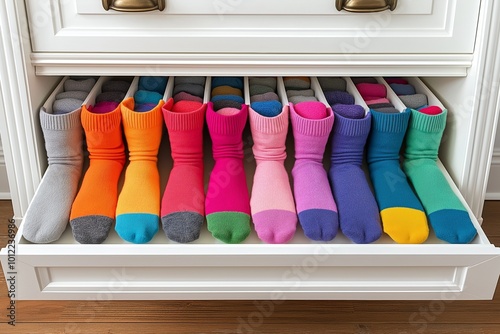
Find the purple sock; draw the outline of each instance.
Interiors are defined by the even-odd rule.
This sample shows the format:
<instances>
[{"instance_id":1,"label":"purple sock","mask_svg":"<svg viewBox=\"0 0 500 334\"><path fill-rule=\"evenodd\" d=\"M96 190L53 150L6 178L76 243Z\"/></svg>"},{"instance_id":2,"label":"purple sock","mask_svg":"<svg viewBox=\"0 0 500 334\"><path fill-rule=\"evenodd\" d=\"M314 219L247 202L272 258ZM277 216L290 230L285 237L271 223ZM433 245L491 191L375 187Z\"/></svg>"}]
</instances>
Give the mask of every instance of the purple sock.
<instances>
[{"instance_id":1,"label":"purple sock","mask_svg":"<svg viewBox=\"0 0 500 334\"><path fill-rule=\"evenodd\" d=\"M151 103L141 103L143 104L139 104L135 105L134 111L137 112L144 112L149 111L155 107L157 106L157 104Z\"/></svg>"},{"instance_id":2,"label":"purple sock","mask_svg":"<svg viewBox=\"0 0 500 334\"><path fill-rule=\"evenodd\" d=\"M365 114L365 111L363 107L359 105L340 104L336 104L332 106L333 111L338 114L346 118L355 119L360 119L364 118Z\"/></svg>"},{"instance_id":3,"label":"purple sock","mask_svg":"<svg viewBox=\"0 0 500 334\"><path fill-rule=\"evenodd\" d=\"M324 93L328 103L331 105L338 104L348 104L352 105L355 101L353 96L347 92L341 91L326 91Z\"/></svg>"},{"instance_id":4,"label":"purple sock","mask_svg":"<svg viewBox=\"0 0 500 334\"><path fill-rule=\"evenodd\" d=\"M350 119L336 113L334 127L333 127L331 165L329 175L334 197L338 206L340 227L344 235L356 243L370 243L376 240L381 236L382 232L378 207L374 197L369 187L365 174L361 168L365 144L371 128L371 113L360 119Z\"/></svg>"},{"instance_id":5,"label":"purple sock","mask_svg":"<svg viewBox=\"0 0 500 334\"><path fill-rule=\"evenodd\" d=\"M295 163L292 171L294 187L294 193L299 221L307 237L313 240L322 241L328 241L334 238L338 230L338 217L337 208L328 181L327 174L323 165L323 158L325 147L334 121L332 109L323 110L327 116L321 119L310 119L305 117L310 111L315 115L322 114L320 108L327 109L321 102L303 102L296 105L290 103L290 111L295 147Z\"/></svg>"}]
</instances>

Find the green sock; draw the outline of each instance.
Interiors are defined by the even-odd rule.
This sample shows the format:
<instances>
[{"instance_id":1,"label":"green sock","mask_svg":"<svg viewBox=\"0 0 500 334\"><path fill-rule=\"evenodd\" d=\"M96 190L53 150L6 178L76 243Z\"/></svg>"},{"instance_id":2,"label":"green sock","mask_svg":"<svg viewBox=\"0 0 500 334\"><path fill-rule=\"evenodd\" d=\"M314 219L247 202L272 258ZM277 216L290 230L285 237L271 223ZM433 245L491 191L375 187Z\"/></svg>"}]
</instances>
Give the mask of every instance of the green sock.
<instances>
[{"instance_id":1,"label":"green sock","mask_svg":"<svg viewBox=\"0 0 500 334\"><path fill-rule=\"evenodd\" d=\"M439 146L446 123L447 110L443 110L442 114L434 115L427 115L412 109L412 117L407 131L406 142L405 160L403 164L404 170L411 182L425 210L431 225L439 239L452 243L468 243L473 240L477 232L464 206L454 193L441 171L436 164Z\"/></svg>"}]
</instances>

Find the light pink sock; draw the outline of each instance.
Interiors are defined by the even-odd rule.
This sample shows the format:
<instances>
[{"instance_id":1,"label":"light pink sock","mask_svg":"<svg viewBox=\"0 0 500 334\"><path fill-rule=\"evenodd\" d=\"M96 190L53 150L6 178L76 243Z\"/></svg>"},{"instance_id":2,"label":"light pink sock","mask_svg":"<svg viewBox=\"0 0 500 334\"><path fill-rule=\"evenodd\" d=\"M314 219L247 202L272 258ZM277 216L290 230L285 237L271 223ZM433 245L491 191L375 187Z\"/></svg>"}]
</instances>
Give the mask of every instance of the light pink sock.
<instances>
[{"instance_id":1,"label":"light pink sock","mask_svg":"<svg viewBox=\"0 0 500 334\"><path fill-rule=\"evenodd\" d=\"M254 143L253 151L257 164L250 202L252 217L256 232L261 240L268 243L285 243L292 238L296 230L297 218L293 196L290 185L288 175L284 167L284 161L286 157L285 142L288 129L288 119L289 115L288 106L285 106L280 114L274 117L264 117L250 108L249 113L251 130Z\"/></svg>"}]
</instances>

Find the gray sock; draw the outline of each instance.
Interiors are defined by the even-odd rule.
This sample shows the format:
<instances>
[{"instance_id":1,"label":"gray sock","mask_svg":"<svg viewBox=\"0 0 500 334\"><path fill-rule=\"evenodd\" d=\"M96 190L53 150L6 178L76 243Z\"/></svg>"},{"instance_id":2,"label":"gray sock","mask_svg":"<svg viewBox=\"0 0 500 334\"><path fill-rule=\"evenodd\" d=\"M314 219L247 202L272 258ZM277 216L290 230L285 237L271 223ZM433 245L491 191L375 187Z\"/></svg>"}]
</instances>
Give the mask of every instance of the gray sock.
<instances>
[{"instance_id":1,"label":"gray sock","mask_svg":"<svg viewBox=\"0 0 500 334\"><path fill-rule=\"evenodd\" d=\"M413 95L403 95L399 96L399 97L406 107L414 109L417 109L425 105L427 105L427 96L423 94L415 94Z\"/></svg>"},{"instance_id":2,"label":"gray sock","mask_svg":"<svg viewBox=\"0 0 500 334\"><path fill-rule=\"evenodd\" d=\"M204 221L204 217L200 214L195 212L183 211L185 212L176 212L166 215L161 218L163 229L169 239L181 243L188 243L198 239L201 228Z\"/></svg>"},{"instance_id":3,"label":"gray sock","mask_svg":"<svg viewBox=\"0 0 500 334\"><path fill-rule=\"evenodd\" d=\"M390 103L377 103L375 104L368 104L368 106L369 108L377 110L383 108L388 108L395 107Z\"/></svg>"},{"instance_id":4,"label":"gray sock","mask_svg":"<svg viewBox=\"0 0 500 334\"><path fill-rule=\"evenodd\" d=\"M384 113L399 113L400 111L393 107L388 107L384 108L381 108L375 109L376 111Z\"/></svg>"},{"instance_id":5,"label":"gray sock","mask_svg":"<svg viewBox=\"0 0 500 334\"><path fill-rule=\"evenodd\" d=\"M310 82L308 82L308 81L296 78L292 78L290 79L284 80L284 83L286 90L292 89L290 90L300 90L309 89L310 87Z\"/></svg>"},{"instance_id":6,"label":"gray sock","mask_svg":"<svg viewBox=\"0 0 500 334\"><path fill-rule=\"evenodd\" d=\"M306 90L288 90L286 91L287 97L300 96L315 96L315 94L313 90L312 89L308 89Z\"/></svg>"},{"instance_id":7,"label":"gray sock","mask_svg":"<svg viewBox=\"0 0 500 334\"><path fill-rule=\"evenodd\" d=\"M80 80L75 80L69 79L64 82L64 91L81 91L90 92L90 91L93 87L96 81L92 78L88 78L90 79Z\"/></svg>"},{"instance_id":8,"label":"gray sock","mask_svg":"<svg viewBox=\"0 0 500 334\"><path fill-rule=\"evenodd\" d=\"M103 92L105 93L100 93L96 98L96 103L103 102L103 101L112 102L121 103L124 98L126 94L122 92Z\"/></svg>"},{"instance_id":9,"label":"gray sock","mask_svg":"<svg viewBox=\"0 0 500 334\"><path fill-rule=\"evenodd\" d=\"M250 96L251 102L268 101L275 100L280 102L279 96L276 93L272 92L261 94Z\"/></svg>"},{"instance_id":10,"label":"gray sock","mask_svg":"<svg viewBox=\"0 0 500 334\"><path fill-rule=\"evenodd\" d=\"M268 86L263 85L259 85L255 84L257 85L250 85L249 89L250 93L250 96L263 94L265 93L274 92L274 89Z\"/></svg>"},{"instance_id":11,"label":"gray sock","mask_svg":"<svg viewBox=\"0 0 500 334\"><path fill-rule=\"evenodd\" d=\"M56 95L56 100L68 98L71 98L80 100L84 101L88 95L88 92L82 91L68 91L66 92L62 92Z\"/></svg>"},{"instance_id":12,"label":"gray sock","mask_svg":"<svg viewBox=\"0 0 500 334\"><path fill-rule=\"evenodd\" d=\"M203 98L204 94L204 87L200 85L196 84L193 84L188 83L184 84L180 84L175 86L173 91L173 95L175 95L180 92L184 92Z\"/></svg>"},{"instance_id":13,"label":"gray sock","mask_svg":"<svg viewBox=\"0 0 500 334\"><path fill-rule=\"evenodd\" d=\"M54 115L46 113L43 107L40 113L40 121L45 141L45 146L47 153L49 165L23 220L24 226L23 235L25 239L34 243L48 243L58 240L66 228L68 223L72 204L76 195L79 181L82 173L83 157L82 147L83 141L83 132L80 119L81 108L65 115Z\"/></svg>"},{"instance_id":14,"label":"gray sock","mask_svg":"<svg viewBox=\"0 0 500 334\"><path fill-rule=\"evenodd\" d=\"M242 104L236 101L232 100L218 100L214 102L213 103L213 107L214 111L217 111L223 108L229 107L232 108L241 109Z\"/></svg>"},{"instance_id":15,"label":"gray sock","mask_svg":"<svg viewBox=\"0 0 500 334\"><path fill-rule=\"evenodd\" d=\"M327 77L318 77L319 82L323 91L346 91L346 82L343 78Z\"/></svg>"},{"instance_id":16,"label":"gray sock","mask_svg":"<svg viewBox=\"0 0 500 334\"><path fill-rule=\"evenodd\" d=\"M292 97L288 99L290 103L296 104L301 102L310 101L318 101L316 97L312 96L292 96Z\"/></svg>"},{"instance_id":17,"label":"gray sock","mask_svg":"<svg viewBox=\"0 0 500 334\"><path fill-rule=\"evenodd\" d=\"M353 77L351 78L354 84L365 83L378 83L378 82L375 78L371 77Z\"/></svg>"},{"instance_id":18,"label":"gray sock","mask_svg":"<svg viewBox=\"0 0 500 334\"><path fill-rule=\"evenodd\" d=\"M200 85L204 87L205 85L206 78L202 76L178 76L180 77L175 77L174 81L174 85L183 84L193 84Z\"/></svg>"},{"instance_id":19,"label":"gray sock","mask_svg":"<svg viewBox=\"0 0 500 334\"><path fill-rule=\"evenodd\" d=\"M275 91L277 87L277 79L274 77L252 77L250 78L249 79L249 85L261 85L270 87Z\"/></svg>"},{"instance_id":20,"label":"gray sock","mask_svg":"<svg viewBox=\"0 0 500 334\"><path fill-rule=\"evenodd\" d=\"M59 99L54 101L52 106L53 112L54 115L58 115L65 114L69 113L78 109L82 106L83 102L83 100L81 100L73 98L62 98L64 99Z\"/></svg>"},{"instance_id":21,"label":"gray sock","mask_svg":"<svg viewBox=\"0 0 500 334\"><path fill-rule=\"evenodd\" d=\"M127 93L130 87L131 83L123 80L110 80L103 83L101 89L102 92L118 92Z\"/></svg>"}]
</instances>

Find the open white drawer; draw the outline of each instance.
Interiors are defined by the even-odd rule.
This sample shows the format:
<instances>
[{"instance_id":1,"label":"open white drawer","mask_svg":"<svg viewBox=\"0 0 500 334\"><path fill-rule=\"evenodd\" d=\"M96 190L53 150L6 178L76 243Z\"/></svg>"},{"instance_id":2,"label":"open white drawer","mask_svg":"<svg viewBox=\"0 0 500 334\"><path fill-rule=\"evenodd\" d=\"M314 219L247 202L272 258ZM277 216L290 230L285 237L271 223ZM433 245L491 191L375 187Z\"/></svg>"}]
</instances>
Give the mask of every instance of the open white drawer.
<instances>
[{"instance_id":1,"label":"open white drawer","mask_svg":"<svg viewBox=\"0 0 500 334\"><path fill-rule=\"evenodd\" d=\"M361 245L353 244L340 233L331 243L315 243L305 238L300 228L289 244L273 245L261 243L254 231L244 243L235 245L223 244L212 237L204 225L200 238L191 244L178 244L168 240L161 229L150 243L141 245L125 243L113 229L104 244L92 245L80 245L74 239L69 226L57 242L50 244L31 244L22 237L23 223L16 235L15 260L12 254L13 248L3 248L0 253L3 271L7 278L16 276L16 299L85 299L89 298L116 299L348 299L492 299L500 272L500 250L490 243L470 209L468 211L479 234L471 244L461 245L447 244L437 239L432 233L423 245L398 245L385 235L373 244ZM168 143L165 139L160 150L159 167L163 189L172 165ZM250 186L255 167L250 151L245 151L247 158L246 169ZM207 137L205 174L208 178L212 164L210 142ZM440 162L440 167L462 202L467 205ZM244 136L246 148L250 149L247 132ZM293 161L289 154L287 168L291 168Z\"/></svg>"}]
</instances>

